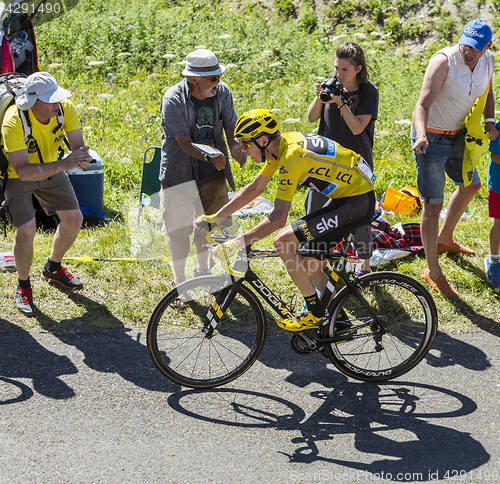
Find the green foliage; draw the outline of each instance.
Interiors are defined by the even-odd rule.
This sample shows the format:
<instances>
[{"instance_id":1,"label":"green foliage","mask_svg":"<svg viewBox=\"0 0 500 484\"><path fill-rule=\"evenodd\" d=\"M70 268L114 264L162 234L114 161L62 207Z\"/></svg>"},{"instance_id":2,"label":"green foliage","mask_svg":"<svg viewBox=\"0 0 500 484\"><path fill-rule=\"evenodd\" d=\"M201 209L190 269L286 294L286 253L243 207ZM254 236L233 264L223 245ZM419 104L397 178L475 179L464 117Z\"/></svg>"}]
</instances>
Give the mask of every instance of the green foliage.
<instances>
[{"instance_id":1,"label":"green foliage","mask_svg":"<svg viewBox=\"0 0 500 484\"><path fill-rule=\"evenodd\" d=\"M442 16L442 13L443 11L441 7L437 2L434 6L430 7L428 11L428 15L431 17L438 17Z\"/></svg>"},{"instance_id":2,"label":"green foliage","mask_svg":"<svg viewBox=\"0 0 500 484\"><path fill-rule=\"evenodd\" d=\"M367 8L372 14L374 18L378 23L382 23L387 13L390 8L390 4L384 0L368 0L367 4Z\"/></svg>"},{"instance_id":3,"label":"green foliage","mask_svg":"<svg viewBox=\"0 0 500 484\"><path fill-rule=\"evenodd\" d=\"M396 40L398 40L402 33L402 27L401 22L399 16L395 13L391 13L384 19L384 33L389 34Z\"/></svg>"},{"instance_id":4,"label":"green foliage","mask_svg":"<svg viewBox=\"0 0 500 484\"><path fill-rule=\"evenodd\" d=\"M274 5L276 10L281 14L287 16L293 15L295 10L293 4L291 0L274 0Z\"/></svg>"},{"instance_id":5,"label":"green foliage","mask_svg":"<svg viewBox=\"0 0 500 484\"><path fill-rule=\"evenodd\" d=\"M300 28L306 32L310 32L314 30L317 26L317 20L315 12L313 7L309 1L303 1L302 6L299 17L299 24Z\"/></svg>"},{"instance_id":6,"label":"green foliage","mask_svg":"<svg viewBox=\"0 0 500 484\"><path fill-rule=\"evenodd\" d=\"M136 227L142 155L146 147L161 144L160 102L165 90L181 79L182 62L187 54L201 44L216 52L220 61L228 67L223 79L231 87L237 114L256 107L271 108L280 119L282 131L316 132L318 126L307 122L307 109L314 96L314 83L332 73L334 50L339 43L353 40L361 45L371 66L370 79L380 90L380 105L375 134L374 161L377 178L375 189L378 199L389 184L397 188L416 184L415 167L410 149L409 130L413 110L429 58L437 49L453 40L455 33L451 16L441 14L439 4L432 5L426 18L420 22L416 2L399 0L339 0L327 2L321 14L312 2L303 3L297 19L282 9L292 2L280 3L280 15L264 10L255 0L250 0L237 8L211 0L148 1L128 0L80 0L63 15L51 21L35 24L40 67L52 73L62 86L73 91L73 99L78 108L87 144L100 153L105 165L105 208L114 221L106 228L82 231L69 255L124 257L135 255L139 249L153 255L163 243L157 220L148 229ZM51 318L43 316L41 324L52 328L55 321L66 321L69 329L80 330L81 322L96 321L96 329L114 324L144 326L155 303L169 288L173 276L168 266L131 263L69 263L69 267L85 279L86 287L75 305L67 303L67 298L42 284L35 285L35 297L54 302L50 309ZM452 282L464 296L463 305L451 311L449 303L437 296L443 330L458 324L467 329L475 327L468 319L488 307L495 319L497 298L482 276L482 259L487 251L490 222L485 208L486 190L472 203L473 219L458 228L458 240L475 248L478 255L468 265L460 259L442 256L441 261ZM9 321L25 321L12 306L12 294L16 279L15 273L0 273L0 296ZM51 237L46 234L36 234L34 271L39 270L50 249ZM258 164L250 160L242 169L232 164L237 187L250 182L259 170ZM425 258L415 256L410 263L403 261L389 267L418 277L425 264ZM404 43L429 34L433 35L421 54ZM289 221L303 214L303 189L293 201ZM11 250L14 233L11 229L0 247L1 251ZM266 188L264 195L272 200L276 187L275 181ZM259 216L242 221L247 228L258 222ZM445 194L447 200L455 188L449 184ZM269 238L261 242L262 246L270 246ZM499 9L498 0L493 0L494 8ZM500 88L495 77L494 90ZM485 165L480 171L484 179Z\"/></svg>"},{"instance_id":7,"label":"green foliage","mask_svg":"<svg viewBox=\"0 0 500 484\"><path fill-rule=\"evenodd\" d=\"M440 35L440 37L447 41L451 42L456 34L457 32L455 21L451 16L445 16L445 17L436 21L435 25L435 29Z\"/></svg>"},{"instance_id":8,"label":"green foliage","mask_svg":"<svg viewBox=\"0 0 500 484\"><path fill-rule=\"evenodd\" d=\"M355 0L340 1L334 0L328 3L327 17L332 21L332 27L336 27L338 25L343 24L347 27L354 27L359 20L358 14L361 8L362 10L362 5Z\"/></svg>"}]
</instances>

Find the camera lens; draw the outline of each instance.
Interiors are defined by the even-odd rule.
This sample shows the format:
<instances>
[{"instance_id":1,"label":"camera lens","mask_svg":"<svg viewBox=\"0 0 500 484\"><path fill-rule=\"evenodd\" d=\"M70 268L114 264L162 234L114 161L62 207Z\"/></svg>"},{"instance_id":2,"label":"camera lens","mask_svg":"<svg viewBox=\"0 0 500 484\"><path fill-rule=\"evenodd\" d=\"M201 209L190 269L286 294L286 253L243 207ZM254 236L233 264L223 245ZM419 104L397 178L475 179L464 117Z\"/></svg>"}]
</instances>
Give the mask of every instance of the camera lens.
<instances>
[{"instance_id":1,"label":"camera lens","mask_svg":"<svg viewBox=\"0 0 500 484\"><path fill-rule=\"evenodd\" d=\"M331 96L331 90L329 89L325 89L321 92L320 97L321 101L326 102L330 101L331 99L330 94Z\"/></svg>"}]
</instances>

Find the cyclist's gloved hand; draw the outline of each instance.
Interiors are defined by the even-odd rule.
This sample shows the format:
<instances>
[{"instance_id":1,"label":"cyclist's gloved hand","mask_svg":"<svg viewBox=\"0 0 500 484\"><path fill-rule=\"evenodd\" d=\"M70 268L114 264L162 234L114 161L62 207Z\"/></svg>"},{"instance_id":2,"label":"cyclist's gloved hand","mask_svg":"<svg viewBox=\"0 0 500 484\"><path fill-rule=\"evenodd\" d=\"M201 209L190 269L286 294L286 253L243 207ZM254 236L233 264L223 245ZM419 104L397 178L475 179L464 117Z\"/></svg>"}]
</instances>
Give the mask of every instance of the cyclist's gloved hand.
<instances>
[{"instance_id":1,"label":"cyclist's gloved hand","mask_svg":"<svg viewBox=\"0 0 500 484\"><path fill-rule=\"evenodd\" d=\"M235 240L231 240L219 245L218 245L213 249L212 254L217 257L220 261L221 265L225 271L232 275L239 277L243 277L245 273L236 271L231 268L231 259L235 257L238 253L239 249L236 244Z\"/></svg>"},{"instance_id":2,"label":"cyclist's gloved hand","mask_svg":"<svg viewBox=\"0 0 500 484\"><path fill-rule=\"evenodd\" d=\"M199 217L194 221L194 222L196 229L203 230L210 232L216 228L218 224L218 220L216 215L203 215Z\"/></svg>"},{"instance_id":3,"label":"cyclist's gloved hand","mask_svg":"<svg viewBox=\"0 0 500 484\"><path fill-rule=\"evenodd\" d=\"M218 220L216 215L202 215L195 220L194 223L195 228L204 232L206 232L205 236L208 243L213 244L214 242L210 234L216 229L218 228Z\"/></svg>"}]
</instances>

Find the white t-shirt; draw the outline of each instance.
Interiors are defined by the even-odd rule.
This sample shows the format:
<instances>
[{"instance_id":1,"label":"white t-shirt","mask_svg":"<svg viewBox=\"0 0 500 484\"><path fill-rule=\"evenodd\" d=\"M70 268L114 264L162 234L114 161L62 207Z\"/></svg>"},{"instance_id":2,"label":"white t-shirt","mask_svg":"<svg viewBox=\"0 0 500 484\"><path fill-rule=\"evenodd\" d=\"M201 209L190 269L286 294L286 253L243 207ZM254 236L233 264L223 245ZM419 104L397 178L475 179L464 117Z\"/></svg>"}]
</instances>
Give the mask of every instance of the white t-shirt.
<instances>
[{"instance_id":1,"label":"white t-shirt","mask_svg":"<svg viewBox=\"0 0 500 484\"><path fill-rule=\"evenodd\" d=\"M442 49L433 55L447 55L449 65L448 74L439 93L430 108L427 127L433 129L454 131L459 129L464 124L465 118L478 98L484 93L493 71L493 57L489 49L482 56L472 72L465 63L458 44Z\"/></svg>"}]
</instances>

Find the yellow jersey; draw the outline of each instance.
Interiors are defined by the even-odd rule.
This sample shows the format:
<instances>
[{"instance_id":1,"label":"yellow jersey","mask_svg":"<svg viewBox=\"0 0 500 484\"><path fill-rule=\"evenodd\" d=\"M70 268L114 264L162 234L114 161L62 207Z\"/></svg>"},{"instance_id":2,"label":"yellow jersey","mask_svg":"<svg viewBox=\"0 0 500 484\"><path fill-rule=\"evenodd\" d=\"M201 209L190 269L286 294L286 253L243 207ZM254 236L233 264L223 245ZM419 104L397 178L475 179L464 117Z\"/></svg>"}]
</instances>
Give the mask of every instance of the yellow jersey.
<instances>
[{"instance_id":1,"label":"yellow jersey","mask_svg":"<svg viewBox=\"0 0 500 484\"><path fill-rule=\"evenodd\" d=\"M267 161L259 173L263 176L271 176L279 169L279 185L275 198L291 202L299 184L321 193L330 198L335 199L364 194L373 190L373 186L376 178L368 164L361 156L350 150L344 148L334 141L319 135L295 132L283 133L280 143L278 159L273 161Z\"/></svg>"},{"instance_id":2,"label":"yellow jersey","mask_svg":"<svg viewBox=\"0 0 500 484\"><path fill-rule=\"evenodd\" d=\"M29 163L39 164L40 160L35 146L30 141L27 146L24 140L24 132L21 119L19 116L17 107L14 105L7 109L4 118L2 125L2 137L4 145L4 150L8 158L8 153L18 151L24 149L28 149ZM63 133L60 128L54 132L58 124L57 116L52 117L47 125L41 124L35 117L30 109L28 113L31 124L31 133L33 137L37 142L41 152L44 163L52 162L58 160L58 150L59 146L64 145L63 138ZM69 132L81 127L79 117L75 106L69 99L61 101L64 117L64 131ZM8 174L9 178L18 178L18 177L9 160Z\"/></svg>"}]
</instances>

